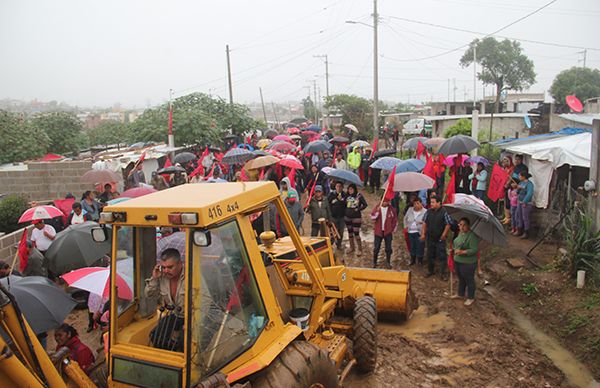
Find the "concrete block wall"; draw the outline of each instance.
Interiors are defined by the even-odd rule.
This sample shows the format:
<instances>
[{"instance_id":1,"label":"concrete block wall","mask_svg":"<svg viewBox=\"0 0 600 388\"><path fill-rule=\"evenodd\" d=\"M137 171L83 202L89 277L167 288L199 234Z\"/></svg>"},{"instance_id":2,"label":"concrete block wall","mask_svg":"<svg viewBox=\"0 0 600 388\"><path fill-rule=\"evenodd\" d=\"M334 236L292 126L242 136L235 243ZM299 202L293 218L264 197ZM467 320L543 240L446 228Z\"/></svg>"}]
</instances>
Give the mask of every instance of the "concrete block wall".
<instances>
[{"instance_id":1,"label":"concrete block wall","mask_svg":"<svg viewBox=\"0 0 600 388\"><path fill-rule=\"evenodd\" d=\"M34 200L38 201L60 199L64 198L65 194L70 192L78 199L84 191L93 189L92 184L84 184L80 183L81 176L87 171L91 169L92 161L68 161L64 162L43 163L35 162L28 164L28 170L24 171L0 171L0 194L19 194L24 196L30 200Z\"/></svg>"},{"instance_id":2,"label":"concrete block wall","mask_svg":"<svg viewBox=\"0 0 600 388\"><path fill-rule=\"evenodd\" d=\"M7 262L10 266L12 263L12 261L17 250L15 247L19 242L23 233L23 229L20 229L14 232L0 237L0 260ZM28 236L30 236L32 226L28 226ZM18 258L17 261L18 264Z\"/></svg>"}]
</instances>

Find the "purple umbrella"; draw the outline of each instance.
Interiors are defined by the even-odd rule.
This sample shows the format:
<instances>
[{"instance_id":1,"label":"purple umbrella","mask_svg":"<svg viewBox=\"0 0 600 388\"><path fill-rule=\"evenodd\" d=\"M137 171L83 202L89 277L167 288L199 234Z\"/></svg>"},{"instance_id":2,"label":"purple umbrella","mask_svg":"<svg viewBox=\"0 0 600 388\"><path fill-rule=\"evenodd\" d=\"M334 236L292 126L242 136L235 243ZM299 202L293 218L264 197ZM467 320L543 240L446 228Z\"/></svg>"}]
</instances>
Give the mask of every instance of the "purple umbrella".
<instances>
[{"instance_id":1,"label":"purple umbrella","mask_svg":"<svg viewBox=\"0 0 600 388\"><path fill-rule=\"evenodd\" d=\"M480 163L487 167L489 165L489 161L484 157L480 156L473 156L466 159L466 162L471 163L477 164Z\"/></svg>"}]
</instances>

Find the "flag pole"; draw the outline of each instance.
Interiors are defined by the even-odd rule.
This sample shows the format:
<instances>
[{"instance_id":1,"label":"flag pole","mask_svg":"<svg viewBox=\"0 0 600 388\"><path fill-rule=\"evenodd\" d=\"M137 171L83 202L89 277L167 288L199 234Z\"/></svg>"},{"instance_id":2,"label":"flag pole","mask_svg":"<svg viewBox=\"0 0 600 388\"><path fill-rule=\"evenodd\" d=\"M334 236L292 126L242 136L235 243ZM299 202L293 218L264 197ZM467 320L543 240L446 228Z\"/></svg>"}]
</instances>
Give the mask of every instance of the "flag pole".
<instances>
[{"instance_id":1,"label":"flag pole","mask_svg":"<svg viewBox=\"0 0 600 388\"><path fill-rule=\"evenodd\" d=\"M13 273L14 267L15 267L17 258L19 253L18 248L17 251L14 256L12 263L10 273L9 271L9 276Z\"/></svg>"}]
</instances>

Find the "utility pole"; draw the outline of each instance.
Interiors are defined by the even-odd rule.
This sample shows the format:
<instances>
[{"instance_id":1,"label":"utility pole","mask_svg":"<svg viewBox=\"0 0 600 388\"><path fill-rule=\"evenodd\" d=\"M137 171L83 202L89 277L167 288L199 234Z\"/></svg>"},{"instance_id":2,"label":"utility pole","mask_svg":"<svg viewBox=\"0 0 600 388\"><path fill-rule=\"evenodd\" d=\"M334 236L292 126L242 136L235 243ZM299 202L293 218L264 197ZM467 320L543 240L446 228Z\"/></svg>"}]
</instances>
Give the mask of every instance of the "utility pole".
<instances>
[{"instance_id":1,"label":"utility pole","mask_svg":"<svg viewBox=\"0 0 600 388\"><path fill-rule=\"evenodd\" d=\"M313 106L314 106L315 125L318 125L318 118L317 99L317 92L316 81L317 80L313 79L313 88L314 98L314 102Z\"/></svg>"},{"instance_id":2,"label":"utility pole","mask_svg":"<svg viewBox=\"0 0 600 388\"><path fill-rule=\"evenodd\" d=\"M260 86L259 89L261 101L262 108L264 120L265 120L265 124L268 128L268 123L267 119L265 106L263 96L262 89Z\"/></svg>"},{"instance_id":3,"label":"utility pole","mask_svg":"<svg viewBox=\"0 0 600 388\"><path fill-rule=\"evenodd\" d=\"M373 61L374 69L374 82L373 89L374 87L373 104L374 107L373 118L374 144L377 145L379 135L378 120L379 113L378 98L378 19L377 4L377 0L373 0L374 9L373 16L374 24L373 22L374 38L374 63ZM374 152L378 150L375 148Z\"/></svg>"},{"instance_id":4,"label":"utility pole","mask_svg":"<svg viewBox=\"0 0 600 388\"><path fill-rule=\"evenodd\" d=\"M450 102L450 92L451 94L450 90L451 86L450 85L451 80L449 78L447 81L447 86L448 94L447 101Z\"/></svg>"},{"instance_id":5,"label":"utility pole","mask_svg":"<svg viewBox=\"0 0 600 388\"><path fill-rule=\"evenodd\" d=\"M274 115L276 123L276 128L279 128L279 121L277 117L276 109L274 103L275 102L271 102Z\"/></svg>"},{"instance_id":6,"label":"utility pole","mask_svg":"<svg viewBox=\"0 0 600 388\"><path fill-rule=\"evenodd\" d=\"M169 148L175 148L174 143L173 124L173 110L172 101L173 93L173 89L169 89L169 106L168 127L168 144Z\"/></svg>"},{"instance_id":7,"label":"utility pole","mask_svg":"<svg viewBox=\"0 0 600 388\"><path fill-rule=\"evenodd\" d=\"M328 59L328 55L326 54L322 55L313 55L314 58L324 58L325 66L326 90L326 97L329 97L329 80Z\"/></svg>"},{"instance_id":8,"label":"utility pole","mask_svg":"<svg viewBox=\"0 0 600 388\"><path fill-rule=\"evenodd\" d=\"M474 87L473 94L473 109L477 108L476 107L476 57L476 45L474 45L473 56L473 83Z\"/></svg>"},{"instance_id":9,"label":"utility pole","mask_svg":"<svg viewBox=\"0 0 600 388\"><path fill-rule=\"evenodd\" d=\"M456 84L456 80L454 77L453 82L453 102L456 102L456 91L457 89Z\"/></svg>"},{"instance_id":10,"label":"utility pole","mask_svg":"<svg viewBox=\"0 0 600 388\"><path fill-rule=\"evenodd\" d=\"M583 67L585 70L586 66L587 52L587 49L583 49L585 50L578 52L579 54L583 54Z\"/></svg>"},{"instance_id":11,"label":"utility pole","mask_svg":"<svg viewBox=\"0 0 600 388\"><path fill-rule=\"evenodd\" d=\"M229 96L229 100L230 104L233 104L232 83L231 71L230 58L230 52L229 45L226 45L226 52L227 66L228 80Z\"/></svg>"}]
</instances>

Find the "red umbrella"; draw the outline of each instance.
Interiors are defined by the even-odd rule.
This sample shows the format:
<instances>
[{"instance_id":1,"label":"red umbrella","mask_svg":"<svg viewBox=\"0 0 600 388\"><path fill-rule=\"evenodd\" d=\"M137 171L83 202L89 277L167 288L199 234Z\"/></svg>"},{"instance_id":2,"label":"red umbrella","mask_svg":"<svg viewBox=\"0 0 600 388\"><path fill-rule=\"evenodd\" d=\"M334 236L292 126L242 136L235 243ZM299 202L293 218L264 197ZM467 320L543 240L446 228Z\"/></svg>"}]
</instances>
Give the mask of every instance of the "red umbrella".
<instances>
[{"instance_id":1,"label":"red umbrella","mask_svg":"<svg viewBox=\"0 0 600 388\"><path fill-rule=\"evenodd\" d=\"M139 197L156 192L156 191L158 191L153 188L149 187L135 187L137 188L132 188L128 190L127 190L120 195L120 197L135 198Z\"/></svg>"},{"instance_id":2,"label":"red umbrella","mask_svg":"<svg viewBox=\"0 0 600 388\"><path fill-rule=\"evenodd\" d=\"M69 286L88 291L91 293L104 297L108 297L110 293L110 267L87 267L72 271L61 276ZM130 301L133 297L132 287L128 284L133 281L118 272L116 278L118 297Z\"/></svg>"},{"instance_id":3,"label":"red umbrella","mask_svg":"<svg viewBox=\"0 0 600 388\"><path fill-rule=\"evenodd\" d=\"M62 216L63 214L60 209L50 205L43 205L41 206L37 206L29 209L24 212L19 219L18 223L28 222L33 220L46 219L51 219L55 217Z\"/></svg>"},{"instance_id":4,"label":"red umbrella","mask_svg":"<svg viewBox=\"0 0 600 388\"><path fill-rule=\"evenodd\" d=\"M289 136L285 135L277 135L271 140L276 141L282 141L287 142L293 144L293 141Z\"/></svg>"},{"instance_id":5,"label":"red umbrella","mask_svg":"<svg viewBox=\"0 0 600 388\"><path fill-rule=\"evenodd\" d=\"M295 149L296 149L296 145L283 141L278 141L271 143L268 147L268 149L273 150L280 152L289 152Z\"/></svg>"},{"instance_id":6,"label":"red umbrella","mask_svg":"<svg viewBox=\"0 0 600 388\"><path fill-rule=\"evenodd\" d=\"M300 133L300 129L296 127L292 127L287 129L288 134L292 135L293 134L298 134Z\"/></svg>"},{"instance_id":7,"label":"red umbrella","mask_svg":"<svg viewBox=\"0 0 600 388\"><path fill-rule=\"evenodd\" d=\"M61 155L49 153L45 155L45 156L38 160L41 161L45 162L50 161L55 161L64 159L65 157Z\"/></svg>"},{"instance_id":8,"label":"red umbrella","mask_svg":"<svg viewBox=\"0 0 600 388\"><path fill-rule=\"evenodd\" d=\"M291 155L284 155L279 163L282 166L288 167L290 168L302 170L304 169L300 161L295 157Z\"/></svg>"}]
</instances>

